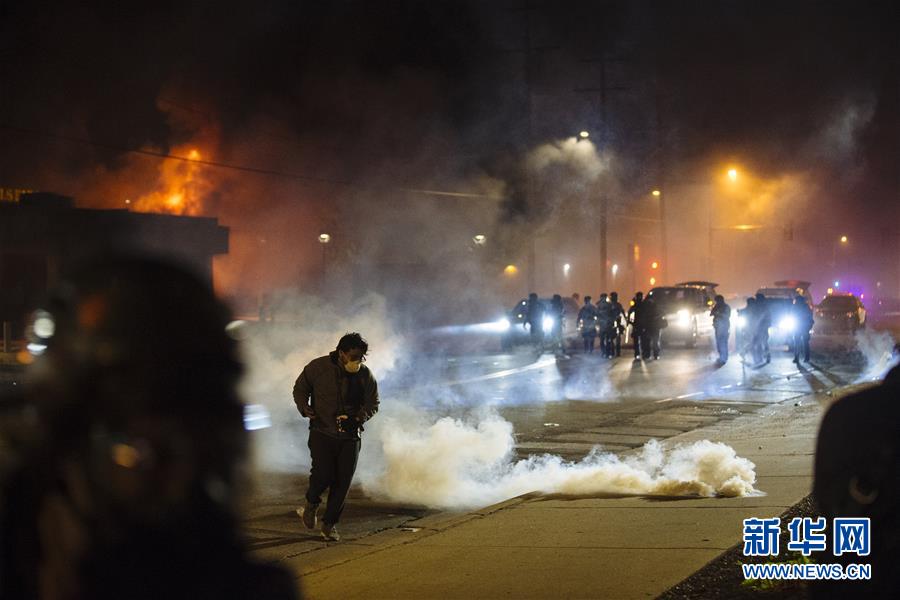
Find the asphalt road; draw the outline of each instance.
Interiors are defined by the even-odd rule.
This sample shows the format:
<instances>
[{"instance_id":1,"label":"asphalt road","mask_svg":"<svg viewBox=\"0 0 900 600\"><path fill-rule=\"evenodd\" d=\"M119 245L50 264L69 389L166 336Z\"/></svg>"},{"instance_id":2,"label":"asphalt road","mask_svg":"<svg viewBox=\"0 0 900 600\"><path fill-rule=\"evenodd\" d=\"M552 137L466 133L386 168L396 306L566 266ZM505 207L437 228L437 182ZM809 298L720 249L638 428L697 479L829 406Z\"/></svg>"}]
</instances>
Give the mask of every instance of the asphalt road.
<instances>
[{"instance_id":1,"label":"asphalt road","mask_svg":"<svg viewBox=\"0 0 900 600\"><path fill-rule=\"evenodd\" d=\"M811 392L821 392L865 378L872 367L847 339L818 341L811 364L796 366L786 351L774 348L772 364L750 369L736 356L719 368L707 343L693 349L666 348L660 361L632 361L631 349L623 349L623 357L610 360L577 352L567 356L538 354L524 347L510 353L418 357L414 364L401 365L381 379L382 402L413 404L436 419L445 415L477 414L488 406L513 424L516 458L548 453L573 461L581 459L596 446L618 454L630 452L652 439L659 440L717 422L761 410L773 403L787 402ZM255 554L271 561L301 555L324 547L316 532L307 532L293 510L301 505L307 476L300 470L294 473L259 473L255 493L249 501L245 528ZM352 489L340 528L345 540L365 543L366 536L439 511L420 506L386 502L367 497L358 487Z\"/></svg>"}]
</instances>

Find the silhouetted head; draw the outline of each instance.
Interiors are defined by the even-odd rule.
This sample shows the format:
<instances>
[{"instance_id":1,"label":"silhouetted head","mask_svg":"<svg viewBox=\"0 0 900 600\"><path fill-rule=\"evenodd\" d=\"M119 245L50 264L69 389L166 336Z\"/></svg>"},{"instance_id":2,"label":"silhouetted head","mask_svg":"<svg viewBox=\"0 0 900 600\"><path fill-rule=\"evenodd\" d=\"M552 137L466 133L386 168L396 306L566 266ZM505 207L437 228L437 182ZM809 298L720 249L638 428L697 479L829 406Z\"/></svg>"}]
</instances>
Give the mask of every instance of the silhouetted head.
<instances>
[{"instance_id":1,"label":"silhouetted head","mask_svg":"<svg viewBox=\"0 0 900 600\"><path fill-rule=\"evenodd\" d=\"M30 330L35 349L45 348L29 368L27 392L38 409L46 440L46 457L68 488L79 492L75 500L86 519L96 522L103 535L124 536L130 528L154 529L185 521L198 505L220 504L230 508L235 479L247 442L237 384L243 370L236 341L227 333L231 315L205 282L171 263L152 259L112 257L95 261L69 273L34 316Z\"/></svg>"}]
</instances>

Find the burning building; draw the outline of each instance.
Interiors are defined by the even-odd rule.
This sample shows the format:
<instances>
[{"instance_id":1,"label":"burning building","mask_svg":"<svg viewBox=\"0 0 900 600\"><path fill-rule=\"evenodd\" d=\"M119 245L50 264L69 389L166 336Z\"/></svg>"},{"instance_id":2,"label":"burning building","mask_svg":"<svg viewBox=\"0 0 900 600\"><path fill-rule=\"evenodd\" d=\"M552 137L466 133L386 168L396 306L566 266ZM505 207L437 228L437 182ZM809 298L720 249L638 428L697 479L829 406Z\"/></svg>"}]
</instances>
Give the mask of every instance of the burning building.
<instances>
[{"instance_id":1,"label":"burning building","mask_svg":"<svg viewBox=\"0 0 900 600\"><path fill-rule=\"evenodd\" d=\"M73 198L49 193L25 193L16 201L0 202L0 321L4 323L5 340L21 338L24 333L24 319L26 314L57 281L60 271L67 263L96 253L127 250L145 252L170 257L186 265L212 284L212 262L213 256L227 254L229 247L229 229L219 224L217 219L166 214L138 213L120 209L103 210L76 208Z\"/></svg>"}]
</instances>

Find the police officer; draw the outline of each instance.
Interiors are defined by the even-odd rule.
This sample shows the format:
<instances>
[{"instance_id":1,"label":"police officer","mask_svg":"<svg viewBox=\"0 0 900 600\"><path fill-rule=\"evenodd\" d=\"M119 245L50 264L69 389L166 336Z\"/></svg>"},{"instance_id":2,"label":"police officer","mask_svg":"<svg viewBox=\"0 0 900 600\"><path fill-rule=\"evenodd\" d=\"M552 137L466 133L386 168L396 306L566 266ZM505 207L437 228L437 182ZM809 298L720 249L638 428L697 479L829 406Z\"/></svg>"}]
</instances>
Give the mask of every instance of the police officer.
<instances>
[{"instance_id":1,"label":"police officer","mask_svg":"<svg viewBox=\"0 0 900 600\"><path fill-rule=\"evenodd\" d=\"M543 329L544 307L538 298L537 294L533 292L529 294L526 309L526 317L523 326L529 326L531 342L537 349L542 349L544 336Z\"/></svg>"},{"instance_id":2,"label":"police officer","mask_svg":"<svg viewBox=\"0 0 900 600\"><path fill-rule=\"evenodd\" d=\"M604 358L609 357L610 335L609 337L610 326L612 322L612 309L608 302L606 293L601 293L596 308L598 316L598 327L600 334L601 353Z\"/></svg>"},{"instance_id":3,"label":"police officer","mask_svg":"<svg viewBox=\"0 0 900 600\"><path fill-rule=\"evenodd\" d=\"M594 343L597 331L597 315L596 310L591 301L591 296L584 296L584 304L579 311L578 316L578 320L581 326L584 348L585 353L593 353L594 347Z\"/></svg>"},{"instance_id":4,"label":"police officer","mask_svg":"<svg viewBox=\"0 0 900 600\"><path fill-rule=\"evenodd\" d=\"M796 324L793 337L794 358L793 362L799 364L802 351L804 361L808 363L810 360L810 331L813 327L814 321L811 309L805 298L798 294L794 296L792 309Z\"/></svg>"},{"instance_id":5,"label":"police officer","mask_svg":"<svg viewBox=\"0 0 900 600\"><path fill-rule=\"evenodd\" d=\"M652 296L649 295L643 302L644 334L644 339L642 342L642 356L644 360L648 360L652 356L654 360L660 359L660 339L661 331L666 325L665 319Z\"/></svg>"},{"instance_id":6,"label":"police officer","mask_svg":"<svg viewBox=\"0 0 900 600\"><path fill-rule=\"evenodd\" d=\"M554 348L554 352L559 353L564 352L563 327L563 321L565 317L565 310L562 301L562 297L558 294L554 294L551 299L549 312L552 319L551 336Z\"/></svg>"},{"instance_id":7,"label":"police officer","mask_svg":"<svg viewBox=\"0 0 900 600\"><path fill-rule=\"evenodd\" d=\"M764 295L758 292L755 296L756 299L755 308L758 318L755 337L758 350L761 359L764 359L764 364L769 364L771 361L771 356L769 344L769 329L771 326L771 316L769 306Z\"/></svg>"},{"instance_id":8,"label":"police officer","mask_svg":"<svg viewBox=\"0 0 900 600\"><path fill-rule=\"evenodd\" d=\"M730 328L730 319L731 309L722 295L716 295L714 304L710 312L713 319L713 324L716 340L716 345L719 355L718 363L725 364L728 359L728 340Z\"/></svg>"},{"instance_id":9,"label":"police officer","mask_svg":"<svg viewBox=\"0 0 900 600\"><path fill-rule=\"evenodd\" d=\"M628 315L628 319L632 325L632 337L634 349L634 360L641 360L643 353L643 348L645 341L645 313L643 305L643 293L638 290L633 299L633 305L629 308Z\"/></svg>"},{"instance_id":10,"label":"police officer","mask_svg":"<svg viewBox=\"0 0 900 600\"><path fill-rule=\"evenodd\" d=\"M613 341L611 353L616 357L621 356L621 336L624 331L624 326L623 321L627 318L623 306L618 300L618 293L614 291L609 295L613 324Z\"/></svg>"}]
</instances>

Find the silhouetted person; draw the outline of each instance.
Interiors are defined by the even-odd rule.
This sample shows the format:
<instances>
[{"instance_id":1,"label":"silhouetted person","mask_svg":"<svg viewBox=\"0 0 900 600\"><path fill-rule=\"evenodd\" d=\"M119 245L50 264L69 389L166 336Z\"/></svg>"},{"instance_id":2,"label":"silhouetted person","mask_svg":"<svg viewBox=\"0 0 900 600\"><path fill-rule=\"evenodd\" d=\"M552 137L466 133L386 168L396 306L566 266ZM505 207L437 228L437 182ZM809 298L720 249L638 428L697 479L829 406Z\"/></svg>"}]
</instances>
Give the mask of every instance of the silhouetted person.
<instances>
[{"instance_id":1,"label":"silhouetted person","mask_svg":"<svg viewBox=\"0 0 900 600\"><path fill-rule=\"evenodd\" d=\"M713 319L713 324L716 341L716 345L719 356L719 362L724 365L728 359L728 342L730 327L730 319L731 309L722 295L716 295L714 304L710 312Z\"/></svg>"},{"instance_id":2,"label":"silhouetted person","mask_svg":"<svg viewBox=\"0 0 900 600\"><path fill-rule=\"evenodd\" d=\"M810 332L813 328L814 322L813 314L811 309L805 298L797 294L793 300L792 314L795 320L795 327L793 337L794 362L799 364L801 355L803 356L803 360L808 363L810 360Z\"/></svg>"},{"instance_id":3,"label":"silhouetted person","mask_svg":"<svg viewBox=\"0 0 900 600\"><path fill-rule=\"evenodd\" d=\"M537 294L532 292L529 295L526 307L526 317L523 323L523 326L527 325L530 330L530 336L532 344L539 349L543 348L544 331L543 333L544 306L538 298Z\"/></svg>"},{"instance_id":4,"label":"silhouetted person","mask_svg":"<svg viewBox=\"0 0 900 600\"><path fill-rule=\"evenodd\" d=\"M251 562L239 533L236 505L247 438L237 386L243 370L235 341L226 334L229 312L197 278L168 263L149 259L109 257L70 273L34 318L32 348L41 353L28 369L25 396L37 415L31 446L23 449L18 469L6 483L0 518L0 598L149 599L154 598L294 598L299 593L292 578L278 567Z\"/></svg>"},{"instance_id":5,"label":"silhouetted person","mask_svg":"<svg viewBox=\"0 0 900 600\"><path fill-rule=\"evenodd\" d=\"M646 360L650 359L651 355L654 360L660 359L660 340L661 330L667 325L664 317L656 303L652 297L645 298L642 305L644 326L643 331L643 338L641 343L642 351L642 358Z\"/></svg>"},{"instance_id":6,"label":"silhouetted person","mask_svg":"<svg viewBox=\"0 0 900 600\"><path fill-rule=\"evenodd\" d=\"M768 365L771 361L771 356L769 342L769 329L772 323L771 315L769 305L762 293L757 293L755 296L756 300L755 307L758 317L757 326L755 332L755 344L762 360Z\"/></svg>"},{"instance_id":7,"label":"silhouetted person","mask_svg":"<svg viewBox=\"0 0 900 600\"><path fill-rule=\"evenodd\" d=\"M621 337L624 332L624 321L628 318L622 305L618 300L618 292L612 292L609 297L610 299L610 306L612 310L614 334L613 345L615 357L621 356Z\"/></svg>"},{"instance_id":8,"label":"silhouetted person","mask_svg":"<svg viewBox=\"0 0 900 600\"><path fill-rule=\"evenodd\" d=\"M551 299L549 310L549 315L552 319L551 333L551 337L554 347L554 351L558 353L564 352L563 324L565 316L565 311L560 294L554 294Z\"/></svg>"},{"instance_id":9,"label":"silhouetted person","mask_svg":"<svg viewBox=\"0 0 900 600\"><path fill-rule=\"evenodd\" d=\"M601 352L602 356L606 358L610 356L610 331L612 323L612 308L608 302L606 293L601 293L596 307L598 318L598 324Z\"/></svg>"},{"instance_id":10,"label":"silhouetted person","mask_svg":"<svg viewBox=\"0 0 900 600\"><path fill-rule=\"evenodd\" d=\"M578 319L582 327L582 334L584 349L584 353L593 353L594 347L594 343L597 331L597 317L596 310L591 301L591 296L584 296L584 304L580 309L578 315Z\"/></svg>"},{"instance_id":11,"label":"silhouetted person","mask_svg":"<svg viewBox=\"0 0 900 600\"><path fill-rule=\"evenodd\" d=\"M632 336L634 348L634 356L635 360L640 360L644 352L643 347L645 343L645 330L646 322L645 311L643 305L643 293L639 291L634 296L633 303L628 312L629 321L632 323Z\"/></svg>"},{"instance_id":12,"label":"silhouetted person","mask_svg":"<svg viewBox=\"0 0 900 600\"><path fill-rule=\"evenodd\" d=\"M308 363L296 380L293 390L293 398L300 414L310 420L308 444L312 460L312 466L305 507L296 511L308 529L315 529L322 495L328 489L328 500L321 531L323 538L332 541L341 540L336 525L340 519L356 467L361 444L360 434L363 430L363 424L377 412L379 405L377 382L369 369L364 364L369 344L357 333L348 333L340 339L335 350Z\"/></svg>"},{"instance_id":13,"label":"silhouetted person","mask_svg":"<svg viewBox=\"0 0 900 600\"><path fill-rule=\"evenodd\" d=\"M820 427L816 449L813 494L831 533L834 518L870 518L871 545L869 555L844 554L838 558L827 553L827 562L851 563L870 563L872 568L872 581L837 581L819 582L812 586L813 598L876 598L883 599L900 597L900 571L896 567L896 558L900 553L900 415L900 366L890 371L881 385L838 399L826 412Z\"/></svg>"}]
</instances>

